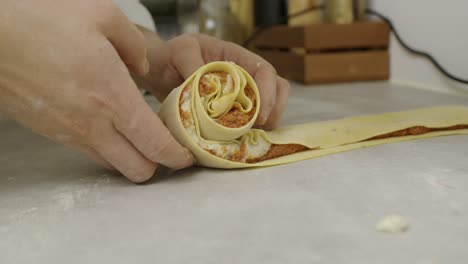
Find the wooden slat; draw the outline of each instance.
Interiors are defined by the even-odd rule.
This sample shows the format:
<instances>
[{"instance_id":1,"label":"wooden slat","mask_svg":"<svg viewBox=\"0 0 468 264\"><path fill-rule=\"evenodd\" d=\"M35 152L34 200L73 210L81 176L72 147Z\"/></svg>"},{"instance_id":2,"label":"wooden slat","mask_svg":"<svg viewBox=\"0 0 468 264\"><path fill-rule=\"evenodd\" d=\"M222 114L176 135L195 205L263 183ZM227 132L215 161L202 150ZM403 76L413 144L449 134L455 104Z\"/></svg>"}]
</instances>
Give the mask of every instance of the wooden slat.
<instances>
[{"instance_id":1,"label":"wooden slat","mask_svg":"<svg viewBox=\"0 0 468 264\"><path fill-rule=\"evenodd\" d=\"M279 74L283 77L287 79L294 80L300 82L304 82L305 78L305 73L304 56L288 52L272 51L256 50L257 54L264 58L274 66Z\"/></svg>"},{"instance_id":2,"label":"wooden slat","mask_svg":"<svg viewBox=\"0 0 468 264\"><path fill-rule=\"evenodd\" d=\"M257 35L253 43L254 46L259 47L282 48L301 47L310 50L324 50L369 47L387 47L389 42L389 27L386 23L377 21L364 21L351 24L316 24L305 26L287 27L289 26L277 26L266 29Z\"/></svg>"},{"instance_id":3,"label":"wooden slat","mask_svg":"<svg viewBox=\"0 0 468 264\"><path fill-rule=\"evenodd\" d=\"M253 44L256 47L271 47L275 48L298 47L302 47L305 43L304 36L305 38L304 27L302 26L273 26L275 27L268 28L260 32L254 39Z\"/></svg>"},{"instance_id":4,"label":"wooden slat","mask_svg":"<svg viewBox=\"0 0 468 264\"><path fill-rule=\"evenodd\" d=\"M378 50L374 51L354 52L326 53L319 53L306 55L305 60L305 78L302 80L306 83L321 83L344 82L360 81L379 80L385 80L389 78L389 55L388 51L382 50Z\"/></svg>"},{"instance_id":5,"label":"wooden slat","mask_svg":"<svg viewBox=\"0 0 468 264\"><path fill-rule=\"evenodd\" d=\"M303 47L310 50L337 49L351 48L368 47L387 47L389 42L389 28L387 24L383 22L358 22L347 25L331 24L311 25L305 28L305 42Z\"/></svg>"},{"instance_id":6,"label":"wooden slat","mask_svg":"<svg viewBox=\"0 0 468 264\"><path fill-rule=\"evenodd\" d=\"M290 52L256 50L257 53L271 63L277 70L280 75L288 79L308 84L329 83L380 80L388 80L390 71L389 52L385 50L354 51L350 52L318 53L303 55Z\"/></svg>"}]
</instances>

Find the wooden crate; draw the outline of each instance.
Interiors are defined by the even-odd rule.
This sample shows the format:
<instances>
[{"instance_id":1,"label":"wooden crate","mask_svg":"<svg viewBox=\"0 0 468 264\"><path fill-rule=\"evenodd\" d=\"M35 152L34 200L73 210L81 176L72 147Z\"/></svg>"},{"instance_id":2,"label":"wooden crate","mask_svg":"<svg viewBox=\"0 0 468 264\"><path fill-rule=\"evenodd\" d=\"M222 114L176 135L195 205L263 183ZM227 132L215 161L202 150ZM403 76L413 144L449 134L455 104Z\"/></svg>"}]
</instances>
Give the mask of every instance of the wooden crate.
<instances>
[{"instance_id":1,"label":"wooden crate","mask_svg":"<svg viewBox=\"0 0 468 264\"><path fill-rule=\"evenodd\" d=\"M353 81L384 80L389 79L389 54L388 49L390 29L385 22L364 21L351 24L319 24L293 27L289 26L277 26L264 30L256 37L251 46L254 51L274 65L280 75L290 79L309 84L316 83L348 82Z\"/></svg>"}]
</instances>

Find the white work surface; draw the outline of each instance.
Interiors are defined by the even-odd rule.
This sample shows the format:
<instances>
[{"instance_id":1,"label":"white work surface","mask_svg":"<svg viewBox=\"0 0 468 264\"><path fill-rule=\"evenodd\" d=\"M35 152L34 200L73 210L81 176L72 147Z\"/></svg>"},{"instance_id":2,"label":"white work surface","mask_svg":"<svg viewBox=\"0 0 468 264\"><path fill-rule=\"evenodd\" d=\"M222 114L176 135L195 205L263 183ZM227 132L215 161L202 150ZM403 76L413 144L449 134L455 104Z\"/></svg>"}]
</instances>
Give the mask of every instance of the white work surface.
<instances>
[{"instance_id":1,"label":"white work surface","mask_svg":"<svg viewBox=\"0 0 468 264\"><path fill-rule=\"evenodd\" d=\"M245 264L304 263L365 263L460 264L468 262L468 136L451 136L396 143L331 155L311 160L270 168L228 171L200 168L194 168L179 172L171 176L163 175L145 185L133 185L122 177L100 169L76 153L33 134L5 118L0 118L0 263L203 263L240 263ZM305 88L295 84L283 124L297 123L447 104L468 104L468 99L382 83L324 86ZM375 224L389 213L404 215L410 225L409 231L401 234L386 234L375 231Z\"/></svg>"}]
</instances>

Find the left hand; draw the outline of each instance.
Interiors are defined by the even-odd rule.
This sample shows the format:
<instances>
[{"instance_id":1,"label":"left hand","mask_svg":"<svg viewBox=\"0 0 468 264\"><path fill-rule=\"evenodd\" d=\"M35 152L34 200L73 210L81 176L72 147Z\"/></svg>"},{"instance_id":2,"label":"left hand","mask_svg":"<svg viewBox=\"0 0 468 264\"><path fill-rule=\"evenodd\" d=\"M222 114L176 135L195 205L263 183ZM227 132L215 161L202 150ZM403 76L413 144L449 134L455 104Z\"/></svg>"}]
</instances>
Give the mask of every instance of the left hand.
<instances>
[{"instance_id":1,"label":"left hand","mask_svg":"<svg viewBox=\"0 0 468 264\"><path fill-rule=\"evenodd\" d=\"M255 126L269 130L275 128L287 103L290 87L289 82L278 76L273 66L265 60L259 56L238 45L205 35L197 34L185 34L165 42L153 33L141 29L145 35L147 40L148 58L150 65L150 71L145 78L136 80L139 84L152 93L161 101L171 92L171 90L178 86L196 70L207 63L214 61L230 61L234 62L245 69L248 73L252 75L258 86L262 102L259 116Z\"/></svg>"}]
</instances>

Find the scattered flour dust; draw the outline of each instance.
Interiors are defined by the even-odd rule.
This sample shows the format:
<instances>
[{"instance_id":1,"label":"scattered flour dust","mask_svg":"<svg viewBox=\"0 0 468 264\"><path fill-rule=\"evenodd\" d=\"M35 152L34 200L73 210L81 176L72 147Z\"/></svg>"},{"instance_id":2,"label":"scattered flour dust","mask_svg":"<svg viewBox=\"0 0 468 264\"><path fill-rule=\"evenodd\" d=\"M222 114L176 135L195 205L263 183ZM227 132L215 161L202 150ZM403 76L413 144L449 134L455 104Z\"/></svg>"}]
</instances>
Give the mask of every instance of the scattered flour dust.
<instances>
[{"instance_id":1,"label":"scattered flour dust","mask_svg":"<svg viewBox=\"0 0 468 264\"><path fill-rule=\"evenodd\" d=\"M387 233L402 233L408 230L409 226L408 222L402 216L394 214L387 216L379 222L376 226L376 230Z\"/></svg>"}]
</instances>

